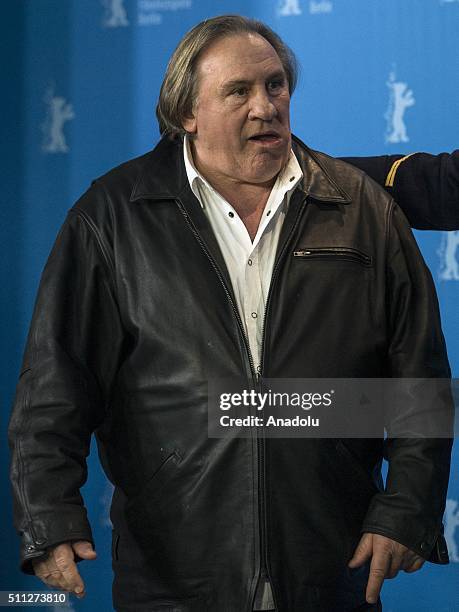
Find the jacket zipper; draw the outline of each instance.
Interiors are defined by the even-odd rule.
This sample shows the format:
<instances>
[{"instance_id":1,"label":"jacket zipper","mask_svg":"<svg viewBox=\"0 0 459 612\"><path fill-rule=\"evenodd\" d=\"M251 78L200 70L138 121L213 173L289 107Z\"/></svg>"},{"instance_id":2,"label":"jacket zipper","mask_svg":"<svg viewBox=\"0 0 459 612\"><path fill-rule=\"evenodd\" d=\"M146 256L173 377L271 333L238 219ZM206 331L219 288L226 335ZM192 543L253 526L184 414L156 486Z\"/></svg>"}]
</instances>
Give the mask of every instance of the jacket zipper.
<instances>
[{"instance_id":1,"label":"jacket zipper","mask_svg":"<svg viewBox=\"0 0 459 612\"><path fill-rule=\"evenodd\" d=\"M258 451L260 494L259 497L260 501L261 549L261 568L260 575L266 575L270 583L274 605L276 610L278 609L271 578L268 567L266 540L267 525L266 506L265 464L265 447L264 430L261 437L257 436ZM298 211L295 221L284 243L282 250L279 254L272 273L270 287L268 293L262 327L262 339L260 369L260 379L262 379L265 353L265 334L266 324L270 310L273 291L278 275L281 262L293 235L298 225L306 199L303 199Z\"/></svg>"},{"instance_id":2,"label":"jacket zipper","mask_svg":"<svg viewBox=\"0 0 459 612\"><path fill-rule=\"evenodd\" d=\"M226 295L229 301L238 324L239 330L248 356L252 377L252 383L256 384L258 378L256 373L248 339L245 333L241 317L221 272L218 266L195 227L193 223L180 200L176 200L183 215L193 234L211 263L224 289Z\"/></svg>"},{"instance_id":3,"label":"jacket zipper","mask_svg":"<svg viewBox=\"0 0 459 612\"><path fill-rule=\"evenodd\" d=\"M42 540L38 539L35 529L26 495L24 491L24 475L25 469L21 445L22 441L21 437L18 437L16 445L16 450L18 457L19 470L18 487L18 491L22 504L27 522L27 528L33 542L25 545L26 551L30 553L34 552L38 546L44 543ZM23 429L23 424L25 420L29 401L29 387L26 385L22 402L23 413L21 421L21 426L17 430ZM30 367L21 372L21 376L31 371Z\"/></svg>"},{"instance_id":4,"label":"jacket zipper","mask_svg":"<svg viewBox=\"0 0 459 612\"><path fill-rule=\"evenodd\" d=\"M328 258L345 259L357 262L368 267L372 265L372 257L357 249L349 247L313 247L311 248L299 249L293 252L294 257L307 258L311 259L314 258Z\"/></svg>"},{"instance_id":5,"label":"jacket zipper","mask_svg":"<svg viewBox=\"0 0 459 612\"><path fill-rule=\"evenodd\" d=\"M263 368L265 345L265 338L266 320L268 315L273 287L277 278L281 261L293 234L298 225L305 199L299 209L295 221L290 231L275 265L272 273L270 286L268 293L262 327L262 339L260 369L259 375L255 370L254 363L248 339L244 329L240 314L229 291L224 278L218 266L198 232L180 200L176 200L178 206L191 230L213 267L223 287L236 319L249 361L252 377L252 382L257 390L261 390L260 380L263 373ZM253 609L253 603L259 583L260 577L264 575L268 578L271 587L274 604L277 609L274 591L272 587L272 580L269 573L267 559L266 536L267 527L266 506L265 467L265 452L264 433L262 429L261 437L256 430L258 458L259 517L260 527L260 569L257 579L256 588L251 603L250 611Z\"/></svg>"}]
</instances>

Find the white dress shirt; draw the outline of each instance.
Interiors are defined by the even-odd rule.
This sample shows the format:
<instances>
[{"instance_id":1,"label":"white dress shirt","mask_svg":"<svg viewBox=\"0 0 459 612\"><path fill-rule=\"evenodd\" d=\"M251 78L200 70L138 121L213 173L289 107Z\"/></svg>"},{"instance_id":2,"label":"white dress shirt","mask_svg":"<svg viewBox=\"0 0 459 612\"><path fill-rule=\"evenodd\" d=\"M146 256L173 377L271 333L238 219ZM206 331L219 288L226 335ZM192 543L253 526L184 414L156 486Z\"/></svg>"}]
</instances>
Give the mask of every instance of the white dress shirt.
<instances>
[{"instance_id":1,"label":"white dress shirt","mask_svg":"<svg viewBox=\"0 0 459 612\"><path fill-rule=\"evenodd\" d=\"M243 222L231 204L220 195L196 169L193 162L188 139L185 135L184 148L184 158L188 181L193 192L199 201L212 227L228 270L240 315L244 326L255 368L260 371L261 350L264 314L279 237L291 195L303 175L297 160L292 150L285 168L279 174L268 198L253 243Z\"/></svg>"},{"instance_id":2,"label":"white dress shirt","mask_svg":"<svg viewBox=\"0 0 459 612\"><path fill-rule=\"evenodd\" d=\"M228 270L240 315L244 326L255 368L258 374L261 370L261 357L263 325L267 299L279 237L291 195L304 174L292 150L287 163L278 176L267 201L253 243L243 222L231 204L219 194L197 170L194 165L188 137L184 137L184 158L187 175L191 189L201 205L212 227ZM275 610L270 583L265 577L259 581L253 610Z\"/></svg>"}]
</instances>

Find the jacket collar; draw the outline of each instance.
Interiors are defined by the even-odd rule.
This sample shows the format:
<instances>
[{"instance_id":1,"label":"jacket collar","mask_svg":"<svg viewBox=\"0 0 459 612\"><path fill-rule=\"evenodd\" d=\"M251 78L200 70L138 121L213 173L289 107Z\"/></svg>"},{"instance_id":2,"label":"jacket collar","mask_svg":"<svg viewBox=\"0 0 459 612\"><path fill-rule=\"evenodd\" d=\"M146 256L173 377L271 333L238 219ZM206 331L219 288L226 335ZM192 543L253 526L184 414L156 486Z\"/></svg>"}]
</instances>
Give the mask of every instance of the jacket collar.
<instances>
[{"instance_id":1,"label":"jacket collar","mask_svg":"<svg viewBox=\"0 0 459 612\"><path fill-rule=\"evenodd\" d=\"M130 201L133 202L141 199L156 200L173 199L180 198L182 193L191 191L188 182L183 156L183 142L181 138L172 139L164 137L151 153L147 155L131 194ZM347 193L335 182L327 168L326 158L310 149L297 137L293 136L292 141L292 147L303 171L303 178L298 187L307 195L316 200L337 204L348 204L351 200Z\"/></svg>"},{"instance_id":2,"label":"jacket collar","mask_svg":"<svg viewBox=\"0 0 459 612\"><path fill-rule=\"evenodd\" d=\"M303 172L303 178L299 185L300 189L307 195L314 199L325 203L328 202L335 204L349 204L352 200L342 187L338 185L327 165L327 159L332 159L322 153L315 152L308 147L297 137L292 134L292 147L298 160Z\"/></svg>"}]
</instances>

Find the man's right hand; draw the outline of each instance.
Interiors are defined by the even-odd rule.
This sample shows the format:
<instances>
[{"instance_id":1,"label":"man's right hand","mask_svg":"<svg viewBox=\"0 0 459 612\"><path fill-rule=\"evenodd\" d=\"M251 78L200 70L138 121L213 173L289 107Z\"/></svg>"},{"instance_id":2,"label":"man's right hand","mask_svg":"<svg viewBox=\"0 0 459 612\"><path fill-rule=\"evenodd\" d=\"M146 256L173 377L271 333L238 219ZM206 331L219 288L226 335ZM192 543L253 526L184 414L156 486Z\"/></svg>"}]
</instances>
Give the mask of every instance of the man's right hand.
<instances>
[{"instance_id":1,"label":"man's right hand","mask_svg":"<svg viewBox=\"0 0 459 612\"><path fill-rule=\"evenodd\" d=\"M87 541L78 541L71 543L67 543L61 544L49 549L47 558L43 560L37 559L32 560L35 575L41 579L48 586L70 592L74 592L77 597L82 598L85 594L85 590L84 583L78 571L75 560L75 554L85 560L90 560L95 559L97 555L93 548L91 543Z\"/></svg>"}]
</instances>

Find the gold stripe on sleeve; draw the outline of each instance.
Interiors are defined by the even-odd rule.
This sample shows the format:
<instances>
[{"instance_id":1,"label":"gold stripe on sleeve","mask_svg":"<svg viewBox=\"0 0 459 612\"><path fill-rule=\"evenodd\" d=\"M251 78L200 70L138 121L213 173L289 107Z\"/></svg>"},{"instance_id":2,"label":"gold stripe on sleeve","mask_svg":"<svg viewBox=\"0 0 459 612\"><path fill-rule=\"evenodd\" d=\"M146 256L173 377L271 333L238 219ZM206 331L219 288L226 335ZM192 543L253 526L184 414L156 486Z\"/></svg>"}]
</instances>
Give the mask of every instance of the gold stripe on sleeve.
<instances>
[{"instance_id":1,"label":"gold stripe on sleeve","mask_svg":"<svg viewBox=\"0 0 459 612\"><path fill-rule=\"evenodd\" d=\"M413 155L415 154L413 153L410 154L405 156L395 161L391 167L388 174L387 175L385 183L386 188L387 187L393 187L396 173L400 165L406 160Z\"/></svg>"}]
</instances>

